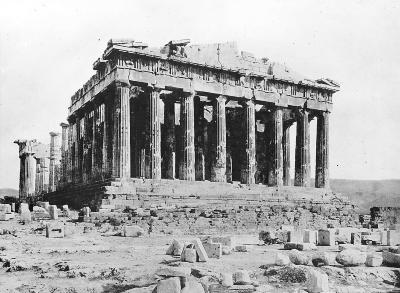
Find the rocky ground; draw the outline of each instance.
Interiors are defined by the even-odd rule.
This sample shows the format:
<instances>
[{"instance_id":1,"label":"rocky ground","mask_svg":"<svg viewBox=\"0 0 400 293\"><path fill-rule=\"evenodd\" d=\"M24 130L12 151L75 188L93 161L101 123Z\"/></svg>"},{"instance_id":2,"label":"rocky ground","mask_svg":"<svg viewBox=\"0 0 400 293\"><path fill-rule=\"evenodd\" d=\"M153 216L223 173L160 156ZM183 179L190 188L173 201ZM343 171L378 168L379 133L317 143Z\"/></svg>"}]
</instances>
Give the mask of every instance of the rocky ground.
<instances>
[{"instance_id":1,"label":"rocky ground","mask_svg":"<svg viewBox=\"0 0 400 293\"><path fill-rule=\"evenodd\" d=\"M161 278L156 272L161 268L191 268L192 278L217 284L222 273L245 270L249 272L252 284L250 290L258 292L305 292L307 276L306 272L313 267L311 263L307 265L293 265L275 266L275 255L278 251L287 255L291 252L283 249L283 245L260 245L257 235L233 235L237 244L247 244L248 252L232 252L228 255L224 255L219 259L211 258L206 262L189 263L180 261L180 258L166 255L166 250L173 240L190 241L196 236L179 234L179 230L172 234L148 234L138 237L120 237L121 226L112 226L109 222L95 225L91 223L74 223L72 219L62 218L57 220L35 221L21 225L17 215L16 219L0 222L0 292L152 292ZM322 266L314 269L327 273L329 280L330 292L395 292L400 279L400 270L392 267L368 267L362 266L346 267L337 264ZM46 238L45 231L46 222L67 222L66 238ZM338 246L331 247L318 247L319 251L338 251ZM250 292L237 290L209 292ZM370 250L380 250L379 247L370 246ZM309 251L303 253L311 255L318 252Z\"/></svg>"}]
</instances>

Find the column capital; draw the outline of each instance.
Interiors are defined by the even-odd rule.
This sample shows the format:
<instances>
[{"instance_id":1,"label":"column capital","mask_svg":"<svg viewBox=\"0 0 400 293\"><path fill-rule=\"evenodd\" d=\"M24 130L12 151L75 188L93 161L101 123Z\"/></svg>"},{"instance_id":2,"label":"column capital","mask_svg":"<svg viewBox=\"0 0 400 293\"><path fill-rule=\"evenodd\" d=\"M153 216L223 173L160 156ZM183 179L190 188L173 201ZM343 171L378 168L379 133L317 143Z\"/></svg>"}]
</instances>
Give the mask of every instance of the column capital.
<instances>
[{"instance_id":1,"label":"column capital","mask_svg":"<svg viewBox=\"0 0 400 293\"><path fill-rule=\"evenodd\" d=\"M120 80L115 80L115 86L118 87L130 87L130 81L126 79L118 79Z\"/></svg>"},{"instance_id":2,"label":"column capital","mask_svg":"<svg viewBox=\"0 0 400 293\"><path fill-rule=\"evenodd\" d=\"M225 103L227 99L226 96L222 95L219 95L216 99L219 103L223 103L224 102Z\"/></svg>"},{"instance_id":3,"label":"column capital","mask_svg":"<svg viewBox=\"0 0 400 293\"><path fill-rule=\"evenodd\" d=\"M59 124L61 125L60 126L64 129L70 126L68 125L70 124L68 124L64 122L63 122Z\"/></svg>"}]
</instances>

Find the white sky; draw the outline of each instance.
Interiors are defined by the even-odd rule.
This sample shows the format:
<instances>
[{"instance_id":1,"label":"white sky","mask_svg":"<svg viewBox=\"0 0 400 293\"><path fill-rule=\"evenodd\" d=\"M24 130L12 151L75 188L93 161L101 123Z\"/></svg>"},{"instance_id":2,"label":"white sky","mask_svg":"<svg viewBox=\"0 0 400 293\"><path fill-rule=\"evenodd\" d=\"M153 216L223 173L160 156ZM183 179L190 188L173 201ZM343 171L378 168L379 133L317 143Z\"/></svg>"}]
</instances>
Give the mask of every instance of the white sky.
<instances>
[{"instance_id":1,"label":"white sky","mask_svg":"<svg viewBox=\"0 0 400 293\"><path fill-rule=\"evenodd\" d=\"M190 38L193 43L236 41L240 49L281 62L310 78L329 77L341 83L341 92L334 95L334 109L331 116L330 139L331 178L370 179L400 178L400 114L400 16L400 1L236 1L201 0L197 1L118 1L0 1L0 187L17 187L19 172L18 147L12 143L15 138L35 138L48 144L50 131L59 130L59 123L66 120L70 96L92 76L92 64L102 54L108 40L113 37L133 38L147 43L151 46L160 46L172 39Z\"/></svg>"}]
</instances>

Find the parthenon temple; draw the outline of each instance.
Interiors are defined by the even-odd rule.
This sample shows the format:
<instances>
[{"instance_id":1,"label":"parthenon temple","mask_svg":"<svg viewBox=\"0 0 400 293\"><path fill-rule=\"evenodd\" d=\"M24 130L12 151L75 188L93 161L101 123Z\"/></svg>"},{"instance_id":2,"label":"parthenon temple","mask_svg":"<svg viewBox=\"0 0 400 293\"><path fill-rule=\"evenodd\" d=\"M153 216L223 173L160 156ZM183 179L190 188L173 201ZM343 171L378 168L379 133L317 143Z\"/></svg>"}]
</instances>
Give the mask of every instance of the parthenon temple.
<instances>
[{"instance_id":1,"label":"parthenon temple","mask_svg":"<svg viewBox=\"0 0 400 293\"><path fill-rule=\"evenodd\" d=\"M61 123L61 134L52 132L49 150L45 152L36 141L16 141L20 147L21 168L20 193L23 198L43 194L52 201L62 198L80 205L105 201L105 194L113 194L112 199L120 199L121 204L140 200L140 189L147 185L147 191L163 195L163 191L171 187L170 194L196 193L190 191L195 187L217 193L233 184L246 186L243 194L256 190L259 195L273 187L276 191L292 184L289 169L294 167L294 186L311 188L310 121L316 119L315 189L329 190L329 116L332 109L332 94L341 89L337 83L327 77L311 81L285 66L265 58L259 59L246 52L239 52L234 42L193 46L188 40L171 41L161 48L153 48L144 43L128 39L111 39L101 57L92 65L96 73L72 96L67 123ZM295 165L290 165L290 143L295 144ZM289 132L292 125L296 127L296 142L291 142ZM78 192L86 191L90 196Z\"/></svg>"}]
</instances>

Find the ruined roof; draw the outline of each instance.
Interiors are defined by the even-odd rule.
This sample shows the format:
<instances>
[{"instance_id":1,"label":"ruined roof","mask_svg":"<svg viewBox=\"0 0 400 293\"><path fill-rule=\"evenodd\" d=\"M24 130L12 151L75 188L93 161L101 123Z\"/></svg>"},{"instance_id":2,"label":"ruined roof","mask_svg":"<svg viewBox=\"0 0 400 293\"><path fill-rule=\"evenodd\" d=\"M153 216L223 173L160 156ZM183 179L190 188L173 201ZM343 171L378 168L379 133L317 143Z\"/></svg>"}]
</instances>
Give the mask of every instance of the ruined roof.
<instances>
[{"instance_id":1,"label":"ruined roof","mask_svg":"<svg viewBox=\"0 0 400 293\"><path fill-rule=\"evenodd\" d=\"M339 84L329 79L324 79L312 80L305 77L283 64L264 58L257 58L251 53L238 50L236 42L231 42L207 44L190 44L190 40L186 39L178 41L171 41L161 48L148 47L147 44L128 39L111 39L105 52L105 57L110 51L108 50L114 46L121 47L135 51L140 51L146 54L167 58L177 58L185 62L195 63L218 68L238 71L247 75L270 76L278 80L283 80L313 86L317 84L334 88L340 88Z\"/></svg>"}]
</instances>

